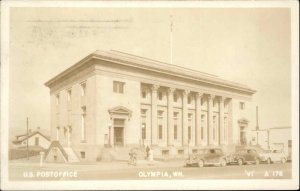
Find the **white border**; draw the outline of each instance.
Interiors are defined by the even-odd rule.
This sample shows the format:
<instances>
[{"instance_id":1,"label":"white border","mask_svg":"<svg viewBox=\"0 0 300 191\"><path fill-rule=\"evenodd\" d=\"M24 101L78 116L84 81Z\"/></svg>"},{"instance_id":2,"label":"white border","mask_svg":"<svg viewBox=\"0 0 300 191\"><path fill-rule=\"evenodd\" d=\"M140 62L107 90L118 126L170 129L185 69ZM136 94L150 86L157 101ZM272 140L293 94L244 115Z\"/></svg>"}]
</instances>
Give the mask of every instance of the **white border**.
<instances>
[{"instance_id":1,"label":"white border","mask_svg":"<svg viewBox=\"0 0 300 191\"><path fill-rule=\"evenodd\" d=\"M244 2L240 1L211 1L198 2L192 1L171 2L155 1L138 2L116 1L111 2L103 1L102 2L96 1L50 1L2 1L1 6L1 93L1 152L5 154L1 154L1 189L14 189L23 190L27 189L34 190L48 190L63 189L67 190L105 189L244 189L295 189L299 188L299 108L299 29L299 3L296 1L267 1L263 2L259 1ZM101 181L103 180L93 181L8 181L8 151L8 138L9 118L8 114L9 108L8 104L9 98L9 90L8 86L9 72L9 7L101 7L103 8L108 7L112 8L117 7L147 7L153 8L157 7L170 8L187 8L191 7L198 8L256 8L291 8L292 14L291 13L292 33L291 39L292 45L292 107L293 156L292 171L292 179L288 180L277 180L267 179L253 180L238 180L234 179L228 180L139 180L129 180L123 181L119 180Z\"/></svg>"}]
</instances>

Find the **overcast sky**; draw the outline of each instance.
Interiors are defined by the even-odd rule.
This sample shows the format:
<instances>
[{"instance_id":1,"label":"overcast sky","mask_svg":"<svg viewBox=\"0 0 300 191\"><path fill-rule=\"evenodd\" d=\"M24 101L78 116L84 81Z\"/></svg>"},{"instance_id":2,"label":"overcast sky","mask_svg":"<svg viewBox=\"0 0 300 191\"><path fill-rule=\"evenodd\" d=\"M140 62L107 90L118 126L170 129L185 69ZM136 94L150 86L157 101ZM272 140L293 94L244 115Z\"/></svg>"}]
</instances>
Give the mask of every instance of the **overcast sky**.
<instances>
[{"instance_id":1,"label":"overcast sky","mask_svg":"<svg viewBox=\"0 0 300 191\"><path fill-rule=\"evenodd\" d=\"M247 85L258 91L253 97L253 102L259 106L259 117L261 129L277 126L291 126L291 69L290 46L291 42L290 33L290 14L289 9L274 8L270 9L263 8L255 9L220 9L197 8L189 9L140 9L67 8L13 8L11 10L10 38L10 127L14 134L26 130L26 116L30 121L30 128L34 129L38 126L46 130L50 128L50 102L49 89L43 85L48 80L86 56L96 50L108 50L112 49L166 62L170 61L170 15L173 15L173 64L217 75L222 78Z\"/></svg>"}]
</instances>

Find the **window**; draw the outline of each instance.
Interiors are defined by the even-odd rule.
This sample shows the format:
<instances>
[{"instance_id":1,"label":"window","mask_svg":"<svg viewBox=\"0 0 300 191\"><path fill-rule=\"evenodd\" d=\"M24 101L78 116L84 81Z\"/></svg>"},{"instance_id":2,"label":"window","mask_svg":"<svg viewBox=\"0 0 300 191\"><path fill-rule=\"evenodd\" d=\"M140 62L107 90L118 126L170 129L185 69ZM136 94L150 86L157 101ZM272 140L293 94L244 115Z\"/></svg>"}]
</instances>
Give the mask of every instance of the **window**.
<instances>
[{"instance_id":1,"label":"window","mask_svg":"<svg viewBox=\"0 0 300 191\"><path fill-rule=\"evenodd\" d=\"M188 113L188 119L191 120L192 118L192 113Z\"/></svg>"},{"instance_id":2,"label":"window","mask_svg":"<svg viewBox=\"0 0 300 191\"><path fill-rule=\"evenodd\" d=\"M161 100L162 100L163 96L163 93L162 92L158 92L158 99Z\"/></svg>"},{"instance_id":3,"label":"window","mask_svg":"<svg viewBox=\"0 0 300 191\"><path fill-rule=\"evenodd\" d=\"M188 104L191 104L191 100L192 100L190 95L189 97L188 95Z\"/></svg>"},{"instance_id":4,"label":"window","mask_svg":"<svg viewBox=\"0 0 300 191\"><path fill-rule=\"evenodd\" d=\"M291 149L292 145L292 140L288 140L288 147L290 147Z\"/></svg>"},{"instance_id":5,"label":"window","mask_svg":"<svg viewBox=\"0 0 300 191\"><path fill-rule=\"evenodd\" d=\"M124 82L114 81L113 82L113 91L114 93L118 93L123 94L124 92L124 87L125 83Z\"/></svg>"},{"instance_id":6,"label":"window","mask_svg":"<svg viewBox=\"0 0 300 191\"><path fill-rule=\"evenodd\" d=\"M217 139L216 138L216 116L213 116L213 140Z\"/></svg>"},{"instance_id":7,"label":"window","mask_svg":"<svg viewBox=\"0 0 300 191\"><path fill-rule=\"evenodd\" d=\"M175 119L176 118L178 117L178 112L174 112L173 114Z\"/></svg>"},{"instance_id":8,"label":"window","mask_svg":"<svg viewBox=\"0 0 300 191\"><path fill-rule=\"evenodd\" d=\"M71 96L72 92L70 88L67 92L67 100L70 101L71 100Z\"/></svg>"},{"instance_id":9,"label":"window","mask_svg":"<svg viewBox=\"0 0 300 191\"><path fill-rule=\"evenodd\" d=\"M188 139L190 142L191 138L191 126L188 126Z\"/></svg>"},{"instance_id":10,"label":"window","mask_svg":"<svg viewBox=\"0 0 300 191\"><path fill-rule=\"evenodd\" d=\"M146 138L146 123L142 123L142 139L145 140Z\"/></svg>"},{"instance_id":11,"label":"window","mask_svg":"<svg viewBox=\"0 0 300 191\"><path fill-rule=\"evenodd\" d=\"M227 141L227 134L228 124L227 117L224 117L224 130L223 134L224 134L223 140L226 141Z\"/></svg>"},{"instance_id":12,"label":"window","mask_svg":"<svg viewBox=\"0 0 300 191\"><path fill-rule=\"evenodd\" d=\"M174 102L178 102L177 101L178 98L176 93L174 93L173 98Z\"/></svg>"},{"instance_id":13,"label":"window","mask_svg":"<svg viewBox=\"0 0 300 191\"><path fill-rule=\"evenodd\" d=\"M84 83L81 83L81 96L85 96L86 94L86 82L82 82Z\"/></svg>"},{"instance_id":14,"label":"window","mask_svg":"<svg viewBox=\"0 0 300 191\"><path fill-rule=\"evenodd\" d=\"M81 123L81 142L85 142L86 140L86 107L84 107L86 106L82 107Z\"/></svg>"},{"instance_id":15,"label":"window","mask_svg":"<svg viewBox=\"0 0 300 191\"><path fill-rule=\"evenodd\" d=\"M240 110L244 110L245 108L245 103L244 102L240 102L239 106L240 108Z\"/></svg>"},{"instance_id":16,"label":"window","mask_svg":"<svg viewBox=\"0 0 300 191\"><path fill-rule=\"evenodd\" d=\"M181 149L177 151L179 155L183 155L184 154L184 150Z\"/></svg>"},{"instance_id":17,"label":"window","mask_svg":"<svg viewBox=\"0 0 300 191\"><path fill-rule=\"evenodd\" d=\"M163 129L162 125L159 125L159 139L161 140L163 136Z\"/></svg>"},{"instance_id":18,"label":"window","mask_svg":"<svg viewBox=\"0 0 300 191\"><path fill-rule=\"evenodd\" d=\"M203 140L204 136L204 125L205 119L205 115L201 115L201 140Z\"/></svg>"},{"instance_id":19,"label":"window","mask_svg":"<svg viewBox=\"0 0 300 191\"><path fill-rule=\"evenodd\" d=\"M160 117L163 117L163 111L159 110L157 114L159 118Z\"/></svg>"},{"instance_id":20,"label":"window","mask_svg":"<svg viewBox=\"0 0 300 191\"><path fill-rule=\"evenodd\" d=\"M146 111L148 110L145 109L141 109L141 113L142 115L146 115Z\"/></svg>"},{"instance_id":21,"label":"window","mask_svg":"<svg viewBox=\"0 0 300 191\"><path fill-rule=\"evenodd\" d=\"M146 94L147 96L146 91L147 90L143 90L142 93L142 98L146 98Z\"/></svg>"},{"instance_id":22,"label":"window","mask_svg":"<svg viewBox=\"0 0 300 191\"><path fill-rule=\"evenodd\" d=\"M80 154L81 158L84 159L85 157L85 152L81 151Z\"/></svg>"},{"instance_id":23,"label":"window","mask_svg":"<svg viewBox=\"0 0 300 191\"><path fill-rule=\"evenodd\" d=\"M177 125L174 125L174 139L177 140Z\"/></svg>"},{"instance_id":24,"label":"window","mask_svg":"<svg viewBox=\"0 0 300 191\"><path fill-rule=\"evenodd\" d=\"M58 93L56 96L56 103L58 106L59 102L60 97Z\"/></svg>"}]
</instances>

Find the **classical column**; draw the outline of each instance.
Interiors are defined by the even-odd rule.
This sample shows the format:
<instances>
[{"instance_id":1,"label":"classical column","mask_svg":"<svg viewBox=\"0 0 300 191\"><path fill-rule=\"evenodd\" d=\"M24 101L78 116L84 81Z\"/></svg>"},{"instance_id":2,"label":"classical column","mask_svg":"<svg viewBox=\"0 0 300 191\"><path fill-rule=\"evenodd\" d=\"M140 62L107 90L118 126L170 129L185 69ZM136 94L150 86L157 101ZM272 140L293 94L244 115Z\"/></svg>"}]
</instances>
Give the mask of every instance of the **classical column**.
<instances>
[{"instance_id":1,"label":"classical column","mask_svg":"<svg viewBox=\"0 0 300 191\"><path fill-rule=\"evenodd\" d=\"M188 144L188 114L187 101L187 97L190 91L188 90L184 90L182 93L182 144L183 146L187 146Z\"/></svg>"},{"instance_id":2,"label":"classical column","mask_svg":"<svg viewBox=\"0 0 300 191\"><path fill-rule=\"evenodd\" d=\"M213 135L213 103L214 95L209 95L207 96L208 102L208 145L212 145L214 144Z\"/></svg>"},{"instance_id":3,"label":"classical column","mask_svg":"<svg viewBox=\"0 0 300 191\"><path fill-rule=\"evenodd\" d=\"M202 127L201 120L201 100L203 93L196 93L196 98L195 96L196 102L196 124L195 128L196 132L196 142L195 142L197 146L200 146L202 142L201 135L201 125Z\"/></svg>"},{"instance_id":4,"label":"classical column","mask_svg":"<svg viewBox=\"0 0 300 191\"><path fill-rule=\"evenodd\" d=\"M167 138L167 142L168 146L172 146L173 145L174 137L174 124L173 107L173 96L175 89L176 88L169 88L168 91L168 121Z\"/></svg>"},{"instance_id":5,"label":"classical column","mask_svg":"<svg viewBox=\"0 0 300 191\"><path fill-rule=\"evenodd\" d=\"M157 128L157 91L159 87L158 85L153 85L151 88L151 114L152 112L151 119L151 145L157 145L157 139L158 135Z\"/></svg>"},{"instance_id":6,"label":"classical column","mask_svg":"<svg viewBox=\"0 0 300 191\"><path fill-rule=\"evenodd\" d=\"M224 131L224 97L219 97L219 118L220 116L219 123L219 144L223 145L224 143L224 134L225 136Z\"/></svg>"}]
</instances>

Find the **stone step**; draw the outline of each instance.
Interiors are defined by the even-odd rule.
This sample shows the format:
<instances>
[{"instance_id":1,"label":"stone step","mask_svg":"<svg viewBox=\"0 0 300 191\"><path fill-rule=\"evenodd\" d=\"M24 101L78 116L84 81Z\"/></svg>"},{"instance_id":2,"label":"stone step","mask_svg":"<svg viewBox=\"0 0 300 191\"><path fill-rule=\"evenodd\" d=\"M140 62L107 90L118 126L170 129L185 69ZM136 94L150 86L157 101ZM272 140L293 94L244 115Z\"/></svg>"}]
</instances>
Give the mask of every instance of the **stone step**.
<instances>
[{"instance_id":1,"label":"stone step","mask_svg":"<svg viewBox=\"0 0 300 191\"><path fill-rule=\"evenodd\" d=\"M64 147L64 149L68 156L68 162L71 163L80 162L80 161L76 155L72 148L68 147Z\"/></svg>"}]
</instances>

